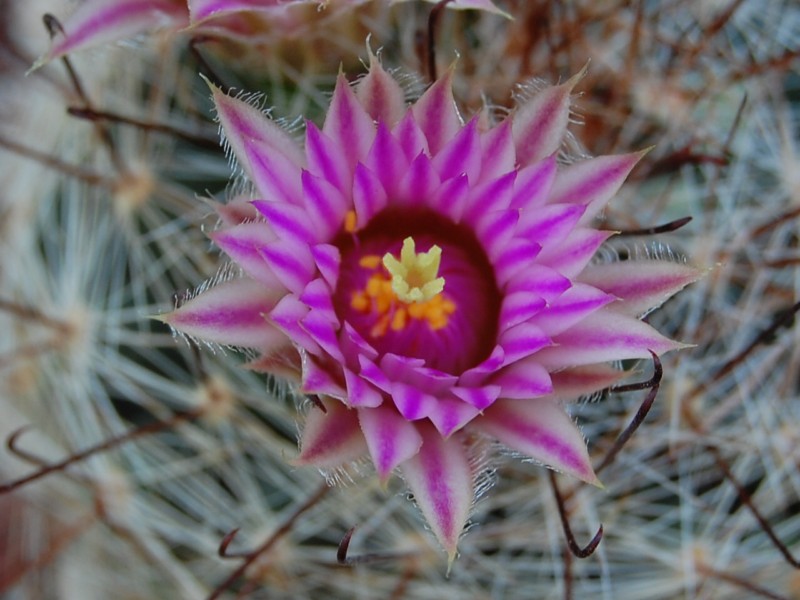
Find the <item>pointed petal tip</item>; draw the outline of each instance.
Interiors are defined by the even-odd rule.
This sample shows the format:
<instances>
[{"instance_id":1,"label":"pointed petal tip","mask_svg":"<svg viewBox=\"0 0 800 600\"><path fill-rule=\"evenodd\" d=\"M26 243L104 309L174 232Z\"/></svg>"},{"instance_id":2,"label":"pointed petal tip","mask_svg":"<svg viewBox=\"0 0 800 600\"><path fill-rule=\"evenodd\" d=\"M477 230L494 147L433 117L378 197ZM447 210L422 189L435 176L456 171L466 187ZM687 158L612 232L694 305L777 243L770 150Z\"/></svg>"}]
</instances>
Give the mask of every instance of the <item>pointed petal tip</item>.
<instances>
[{"instance_id":1,"label":"pointed petal tip","mask_svg":"<svg viewBox=\"0 0 800 600\"><path fill-rule=\"evenodd\" d=\"M446 551L448 555L448 559L446 572L445 577L449 578L454 561L457 556L457 547L454 546L453 548L447 548Z\"/></svg>"},{"instance_id":2,"label":"pointed petal tip","mask_svg":"<svg viewBox=\"0 0 800 600\"><path fill-rule=\"evenodd\" d=\"M314 459L306 457L302 451L292 458L288 456L284 450L282 450L282 460L291 467L300 468L315 467L322 470L330 465L320 466Z\"/></svg>"},{"instance_id":3,"label":"pointed petal tip","mask_svg":"<svg viewBox=\"0 0 800 600\"><path fill-rule=\"evenodd\" d=\"M456 68L460 57L457 55L449 64L445 71L444 76L451 79L454 77Z\"/></svg>"},{"instance_id":4,"label":"pointed petal tip","mask_svg":"<svg viewBox=\"0 0 800 600\"><path fill-rule=\"evenodd\" d=\"M198 73L200 77L207 85L211 91L215 94L221 90L206 76L206 75L201 72L199 73Z\"/></svg>"},{"instance_id":5,"label":"pointed petal tip","mask_svg":"<svg viewBox=\"0 0 800 600\"><path fill-rule=\"evenodd\" d=\"M656 148L656 144L654 144L628 154L633 159L631 170L647 155Z\"/></svg>"},{"instance_id":6,"label":"pointed petal tip","mask_svg":"<svg viewBox=\"0 0 800 600\"><path fill-rule=\"evenodd\" d=\"M168 325L170 324L169 317L175 311L170 311L170 312L158 314L148 315L147 314L146 319L158 321L164 323Z\"/></svg>"},{"instance_id":7,"label":"pointed petal tip","mask_svg":"<svg viewBox=\"0 0 800 600\"><path fill-rule=\"evenodd\" d=\"M309 463L303 459L301 454L299 454L293 458L288 458L285 456L282 457L284 461L288 464L293 467L302 467L309 466Z\"/></svg>"},{"instance_id":8,"label":"pointed petal tip","mask_svg":"<svg viewBox=\"0 0 800 600\"><path fill-rule=\"evenodd\" d=\"M400 466L402 474L431 530L439 544L447 552L451 564L456 555L458 541L466 523L474 500L475 489L473 468L470 464L465 449L456 438L445 442L431 425L419 428L423 438L423 445L420 452Z\"/></svg>"},{"instance_id":9,"label":"pointed petal tip","mask_svg":"<svg viewBox=\"0 0 800 600\"><path fill-rule=\"evenodd\" d=\"M25 77L29 76L51 61L52 59L49 52L40 56L25 72Z\"/></svg>"},{"instance_id":10,"label":"pointed petal tip","mask_svg":"<svg viewBox=\"0 0 800 600\"><path fill-rule=\"evenodd\" d=\"M686 350L698 347L698 345L699 344L678 342L676 340L675 345L677 346L673 349L676 350ZM668 350L665 352L667 352L672 350Z\"/></svg>"},{"instance_id":11,"label":"pointed petal tip","mask_svg":"<svg viewBox=\"0 0 800 600\"><path fill-rule=\"evenodd\" d=\"M593 486L601 490L605 490L604 484L602 483L592 467L589 465L589 470L590 472L583 476L576 474L574 476L585 483Z\"/></svg>"},{"instance_id":12,"label":"pointed petal tip","mask_svg":"<svg viewBox=\"0 0 800 600\"><path fill-rule=\"evenodd\" d=\"M583 67L563 84L564 89L569 93L574 89L581 80L585 77L588 72L589 65L592 60L587 60Z\"/></svg>"},{"instance_id":13,"label":"pointed petal tip","mask_svg":"<svg viewBox=\"0 0 800 600\"><path fill-rule=\"evenodd\" d=\"M669 352L687 350L698 347L698 344L689 343L685 343L675 340L671 340L665 337L665 344L654 353L660 357Z\"/></svg>"},{"instance_id":14,"label":"pointed petal tip","mask_svg":"<svg viewBox=\"0 0 800 600\"><path fill-rule=\"evenodd\" d=\"M582 482L605 491L605 487L595 472L594 469L588 461L588 453L587 455L587 461L581 471L575 470L566 471L559 467L552 466L546 464L547 468L559 474L574 478Z\"/></svg>"},{"instance_id":15,"label":"pointed petal tip","mask_svg":"<svg viewBox=\"0 0 800 600\"><path fill-rule=\"evenodd\" d=\"M656 146L656 144L653 144L638 151L633 154L638 154L642 157L644 156L653 150Z\"/></svg>"}]
</instances>

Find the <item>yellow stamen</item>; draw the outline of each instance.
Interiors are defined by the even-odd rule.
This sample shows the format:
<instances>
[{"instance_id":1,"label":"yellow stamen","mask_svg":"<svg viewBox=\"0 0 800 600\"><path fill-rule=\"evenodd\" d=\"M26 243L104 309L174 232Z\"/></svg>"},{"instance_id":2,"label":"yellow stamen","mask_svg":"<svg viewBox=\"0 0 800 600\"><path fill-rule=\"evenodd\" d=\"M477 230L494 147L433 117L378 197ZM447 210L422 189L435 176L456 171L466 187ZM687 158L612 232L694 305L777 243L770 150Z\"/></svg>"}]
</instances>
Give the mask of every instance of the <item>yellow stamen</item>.
<instances>
[{"instance_id":1,"label":"yellow stamen","mask_svg":"<svg viewBox=\"0 0 800 600\"><path fill-rule=\"evenodd\" d=\"M406 310L399 309L401 310L396 310L392 318L391 325L391 329L394 331L402 331L405 327L407 323L408 314Z\"/></svg>"},{"instance_id":2,"label":"yellow stamen","mask_svg":"<svg viewBox=\"0 0 800 600\"><path fill-rule=\"evenodd\" d=\"M351 304L352 308L360 312L368 312L370 307L370 300L365 292L357 292L352 295Z\"/></svg>"},{"instance_id":3,"label":"yellow stamen","mask_svg":"<svg viewBox=\"0 0 800 600\"><path fill-rule=\"evenodd\" d=\"M356 231L357 223L357 217L355 211L351 210L346 213L345 217L344 226L344 230L348 233L353 233Z\"/></svg>"},{"instance_id":4,"label":"yellow stamen","mask_svg":"<svg viewBox=\"0 0 800 600\"><path fill-rule=\"evenodd\" d=\"M413 238L409 237L404 240L399 262L390 252L383 256L383 265L392 277L391 286L394 293L399 300L408 304L427 302L440 294L444 290L445 281L443 277L437 277L441 259L441 248L435 245L430 248L427 252L417 253Z\"/></svg>"},{"instance_id":5,"label":"yellow stamen","mask_svg":"<svg viewBox=\"0 0 800 600\"><path fill-rule=\"evenodd\" d=\"M377 255L364 255L359 261L359 265L363 268L375 270L381 263L381 257Z\"/></svg>"}]
</instances>

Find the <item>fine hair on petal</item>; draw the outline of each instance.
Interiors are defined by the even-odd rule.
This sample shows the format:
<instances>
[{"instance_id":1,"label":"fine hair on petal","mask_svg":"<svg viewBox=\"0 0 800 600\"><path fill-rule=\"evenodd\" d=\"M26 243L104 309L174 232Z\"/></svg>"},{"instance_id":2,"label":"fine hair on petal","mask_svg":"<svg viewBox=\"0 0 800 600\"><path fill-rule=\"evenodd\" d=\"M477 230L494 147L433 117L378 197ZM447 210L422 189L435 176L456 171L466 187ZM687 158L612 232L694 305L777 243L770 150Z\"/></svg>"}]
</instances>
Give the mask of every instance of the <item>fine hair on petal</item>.
<instances>
[{"instance_id":1,"label":"fine hair on petal","mask_svg":"<svg viewBox=\"0 0 800 600\"><path fill-rule=\"evenodd\" d=\"M569 165L587 160L593 157L579 140L572 129L568 128L563 136L557 156L558 164ZM539 94L552 87L551 83L542 78L535 77L516 85L511 97L517 107L522 106L529 102ZM585 121L574 101L581 96L581 92L573 91L570 95L571 102L569 107L568 122L573 126L585 126ZM497 115L502 115L504 111L513 115L513 110L505 109L498 107Z\"/></svg>"},{"instance_id":2,"label":"fine hair on petal","mask_svg":"<svg viewBox=\"0 0 800 600\"><path fill-rule=\"evenodd\" d=\"M664 261L679 264L688 264L688 260L685 254L677 251L663 241L656 240L636 242L612 238L597 252L590 264L608 264L626 261Z\"/></svg>"},{"instance_id":3,"label":"fine hair on petal","mask_svg":"<svg viewBox=\"0 0 800 600\"><path fill-rule=\"evenodd\" d=\"M178 308L209 290L224 283L241 277L245 274L240 267L232 262L224 262L213 276L203 282L194 289L188 290L174 296L174 310ZM182 339L188 344L192 344L208 348L214 354L220 353L224 355L228 350L241 352L241 348L220 344L190 335L177 328L170 326L173 337Z\"/></svg>"},{"instance_id":4,"label":"fine hair on petal","mask_svg":"<svg viewBox=\"0 0 800 600\"><path fill-rule=\"evenodd\" d=\"M497 473L494 465L496 461L495 454L495 443L482 436L475 436L468 447L467 451L468 461L471 469L474 474L474 487L475 491L472 512L474 512L475 508L497 482Z\"/></svg>"},{"instance_id":5,"label":"fine hair on petal","mask_svg":"<svg viewBox=\"0 0 800 600\"><path fill-rule=\"evenodd\" d=\"M327 484L332 487L339 487L358 486L367 477L374 473L374 467L370 459L366 455L360 458L334 468L317 468L318 472L323 476Z\"/></svg>"}]
</instances>

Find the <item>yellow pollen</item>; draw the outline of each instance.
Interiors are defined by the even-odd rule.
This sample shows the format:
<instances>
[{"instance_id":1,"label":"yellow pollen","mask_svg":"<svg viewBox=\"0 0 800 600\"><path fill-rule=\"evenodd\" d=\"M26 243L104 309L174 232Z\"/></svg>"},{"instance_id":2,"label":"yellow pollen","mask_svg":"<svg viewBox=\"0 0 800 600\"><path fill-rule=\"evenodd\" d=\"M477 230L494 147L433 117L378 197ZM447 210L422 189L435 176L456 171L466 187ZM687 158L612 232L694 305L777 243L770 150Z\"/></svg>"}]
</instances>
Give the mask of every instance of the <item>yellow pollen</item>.
<instances>
[{"instance_id":1,"label":"yellow pollen","mask_svg":"<svg viewBox=\"0 0 800 600\"><path fill-rule=\"evenodd\" d=\"M405 327L407 323L408 317L407 311L403 310L396 310L392 318L391 327L393 331L402 331Z\"/></svg>"},{"instance_id":2,"label":"yellow pollen","mask_svg":"<svg viewBox=\"0 0 800 600\"><path fill-rule=\"evenodd\" d=\"M357 221L357 217L355 211L351 210L346 213L345 217L344 228L347 233L353 233L356 231Z\"/></svg>"},{"instance_id":3,"label":"yellow pollen","mask_svg":"<svg viewBox=\"0 0 800 600\"><path fill-rule=\"evenodd\" d=\"M404 240L399 262L391 253L384 254L382 263L391 276L391 287L397 299L407 304L427 302L439 295L444 289L445 281L443 277L437 277L441 260L441 248L435 245L426 252L417 253L413 238L409 237Z\"/></svg>"},{"instance_id":4,"label":"yellow pollen","mask_svg":"<svg viewBox=\"0 0 800 600\"><path fill-rule=\"evenodd\" d=\"M359 265L363 268L374 270L381 264L381 257L377 255L364 255L359 261Z\"/></svg>"}]
</instances>

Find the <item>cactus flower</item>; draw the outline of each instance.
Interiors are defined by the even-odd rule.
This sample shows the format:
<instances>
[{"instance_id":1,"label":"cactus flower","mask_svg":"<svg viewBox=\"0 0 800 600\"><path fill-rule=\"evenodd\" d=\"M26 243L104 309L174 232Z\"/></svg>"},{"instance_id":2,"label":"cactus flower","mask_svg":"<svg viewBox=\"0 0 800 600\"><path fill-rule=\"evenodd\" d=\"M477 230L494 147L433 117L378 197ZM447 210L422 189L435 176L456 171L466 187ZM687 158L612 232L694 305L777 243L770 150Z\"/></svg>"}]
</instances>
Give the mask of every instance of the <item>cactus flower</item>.
<instances>
[{"instance_id":1,"label":"cactus flower","mask_svg":"<svg viewBox=\"0 0 800 600\"><path fill-rule=\"evenodd\" d=\"M580 76L541 91L491 127L479 116L464 122L453 98L451 68L409 107L400 87L373 56L368 74L352 86L340 74L322 129L308 122L302 147L275 122L252 105L212 89L225 139L258 193L251 207L221 210L223 226L209 236L242 270L243 275L210 288L161 318L180 332L209 342L255 349L260 355L250 366L295 379L301 393L317 395L321 402L307 414L297 462L330 470L368 454L381 481L401 473L433 533L452 559L474 500L477 472L469 453L478 440L488 439L589 484L597 484L584 438L563 403L610 385L622 375L608 363L660 354L680 347L639 318L699 276L687 265L655 260L592 263L597 250L613 234L591 224L620 187L643 153L602 156L562 166L556 158L568 125L571 93ZM252 216L232 219L227 212Z\"/></svg>"}]
</instances>

